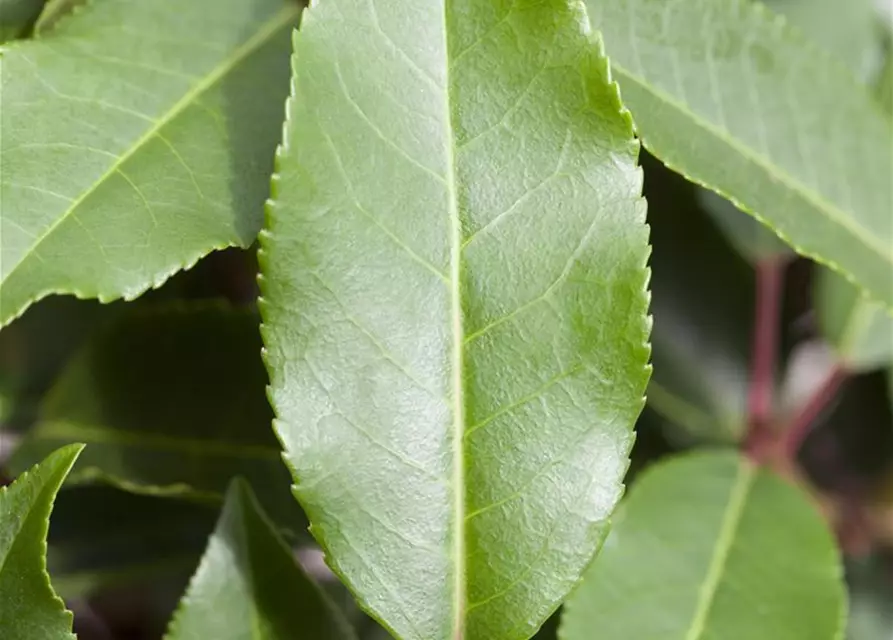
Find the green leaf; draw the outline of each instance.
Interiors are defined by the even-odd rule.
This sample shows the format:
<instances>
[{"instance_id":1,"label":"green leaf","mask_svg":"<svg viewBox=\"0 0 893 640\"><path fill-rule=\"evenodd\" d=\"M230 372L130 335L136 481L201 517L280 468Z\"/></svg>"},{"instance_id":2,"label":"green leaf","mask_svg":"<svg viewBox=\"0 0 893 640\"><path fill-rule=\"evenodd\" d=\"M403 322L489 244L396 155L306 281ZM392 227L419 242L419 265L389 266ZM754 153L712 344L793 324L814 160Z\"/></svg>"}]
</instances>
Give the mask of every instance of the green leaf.
<instances>
[{"instance_id":1,"label":"green leaf","mask_svg":"<svg viewBox=\"0 0 893 640\"><path fill-rule=\"evenodd\" d=\"M297 637L319 640L350 640L356 636L332 603L298 566L290 550L261 509L248 485L236 479L229 489L223 512L196 573L171 624L166 640L246 640L290 640Z\"/></svg>"},{"instance_id":2,"label":"green leaf","mask_svg":"<svg viewBox=\"0 0 893 640\"><path fill-rule=\"evenodd\" d=\"M706 441L730 443L738 441L746 431L754 282L753 269L738 255L698 205L697 188L645 156L645 194L649 201L649 221L652 231L653 254L650 261L652 271L653 357L654 372L648 388L648 406L669 422L668 436L675 441Z\"/></svg>"},{"instance_id":3,"label":"green leaf","mask_svg":"<svg viewBox=\"0 0 893 640\"><path fill-rule=\"evenodd\" d=\"M733 201L738 207L759 217L799 252L841 270L889 306L893 306L893 193L889 187L893 158L885 141L893 140L893 130L867 92L836 59L809 42L763 6L747 0L621 0L606 2L589 1L594 24L603 31L625 103L631 110L644 145L670 167Z\"/></svg>"},{"instance_id":4,"label":"green leaf","mask_svg":"<svg viewBox=\"0 0 893 640\"><path fill-rule=\"evenodd\" d=\"M880 105L889 116L893 118L893 45L888 45L892 48L887 53L886 58L882 68L878 75L876 91Z\"/></svg>"},{"instance_id":5,"label":"green leaf","mask_svg":"<svg viewBox=\"0 0 893 640\"><path fill-rule=\"evenodd\" d=\"M572 0L413 2L369 3L364 0L328 0L309 10L295 44L293 91L266 230L261 233L264 336L276 425L297 483L295 489L334 570L352 588L362 605L403 640L507 640L530 637L571 589L603 539L621 484L648 375L645 209L631 123L620 105L598 37L590 31L582 3Z\"/></svg>"},{"instance_id":6,"label":"green leaf","mask_svg":"<svg viewBox=\"0 0 893 640\"><path fill-rule=\"evenodd\" d=\"M73 441L89 443L70 479L73 484L106 479L130 491L172 496L222 497L232 477L242 474L257 487L264 487L264 502L280 521L301 516L288 491L289 475L281 459L280 446L270 428L272 416L264 394L266 375L259 354L261 347L256 315L214 304L195 303L187 305L172 304L135 310L101 332L74 358L44 400L37 424L12 457L11 468L20 469L59 445Z\"/></svg>"},{"instance_id":7,"label":"green leaf","mask_svg":"<svg viewBox=\"0 0 893 640\"><path fill-rule=\"evenodd\" d=\"M0 0L0 43L22 35L28 30L38 17L44 5L44 0Z\"/></svg>"},{"instance_id":8,"label":"green leaf","mask_svg":"<svg viewBox=\"0 0 893 640\"><path fill-rule=\"evenodd\" d=\"M841 637L846 603L840 558L832 537L818 512L800 491L731 452L712 452L681 456L653 467L639 478L617 516L611 535L577 591L566 605L559 637L563 640L589 640L596 629L599 637L644 640L754 640L761 637L776 640L835 640Z\"/></svg>"},{"instance_id":9,"label":"green leaf","mask_svg":"<svg viewBox=\"0 0 893 640\"><path fill-rule=\"evenodd\" d=\"M793 26L801 31L814 43L832 54L860 79L870 77L881 51L880 33L878 29L876 3L872 0L766 0L767 6L785 16Z\"/></svg>"},{"instance_id":10,"label":"green leaf","mask_svg":"<svg viewBox=\"0 0 893 640\"><path fill-rule=\"evenodd\" d=\"M288 38L296 22L300 6L280 0L220 0L210 12L204 2L105 0L83 7L42 38L8 45L0 54L0 90L2 94L0 168L0 327L18 315L32 302L53 292L101 299L133 298L214 249L251 244L259 227L287 85Z\"/></svg>"},{"instance_id":11,"label":"green leaf","mask_svg":"<svg viewBox=\"0 0 893 640\"><path fill-rule=\"evenodd\" d=\"M187 580L198 562L218 514L218 508L203 504L128 493L109 486L69 487L57 497L49 533L47 561L56 591L64 597L86 597L104 589L119 588L129 584L141 584L171 576L184 576Z\"/></svg>"},{"instance_id":12,"label":"green leaf","mask_svg":"<svg viewBox=\"0 0 893 640\"><path fill-rule=\"evenodd\" d=\"M869 0L767 0L767 6L783 14L794 27L798 28L814 42L834 55L856 73L859 78L867 77L879 49L878 31L876 27L873 2ZM751 216L746 215L732 203L709 190L700 190L699 195L703 205L739 251L753 263L779 258L790 254L794 251L771 230Z\"/></svg>"},{"instance_id":13,"label":"green leaf","mask_svg":"<svg viewBox=\"0 0 893 640\"><path fill-rule=\"evenodd\" d=\"M889 606L893 599L893 583L890 579L886 557L873 557L858 562L853 562L848 571L848 583L850 587L850 612L846 636L847 640L890 640L893 627L893 609Z\"/></svg>"},{"instance_id":14,"label":"green leaf","mask_svg":"<svg viewBox=\"0 0 893 640\"><path fill-rule=\"evenodd\" d=\"M867 297L857 288L844 278L828 270L821 270L817 275L814 295L819 326L822 335L834 349L843 366L853 372L863 372L881 368L893 361L893 318L881 304Z\"/></svg>"},{"instance_id":15,"label":"green leaf","mask_svg":"<svg viewBox=\"0 0 893 640\"><path fill-rule=\"evenodd\" d=\"M698 198L702 206L730 241L736 250L753 264L786 256L792 253L792 249L768 228L743 212L728 200L709 190L701 189L698 193Z\"/></svg>"},{"instance_id":16,"label":"green leaf","mask_svg":"<svg viewBox=\"0 0 893 640\"><path fill-rule=\"evenodd\" d=\"M0 487L0 584L0 638L39 638L43 640L75 640L72 630L72 616L65 608L61 599L53 592L46 569L46 540L49 518L55 495L82 449L82 445L72 445L52 453L42 462L23 474L10 487Z\"/></svg>"},{"instance_id":17,"label":"green leaf","mask_svg":"<svg viewBox=\"0 0 893 640\"><path fill-rule=\"evenodd\" d=\"M9 394L11 407L10 424L20 427L32 424L40 401L71 357L106 323L117 317L123 306L118 304L102 305L94 301L83 301L69 297L51 296L32 306L22 318L0 332L0 388L5 388Z\"/></svg>"},{"instance_id":18,"label":"green leaf","mask_svg":"<svg viewBox=\"0 0 893 640\"><path fill-rule=\"evenodd\" d=\"M86 4L87 0L47 0L43 9L34 25L34 31L35 35L40 36L57 24L59 20L67 15L79 6Z\"/></svg>"}]
</instances>

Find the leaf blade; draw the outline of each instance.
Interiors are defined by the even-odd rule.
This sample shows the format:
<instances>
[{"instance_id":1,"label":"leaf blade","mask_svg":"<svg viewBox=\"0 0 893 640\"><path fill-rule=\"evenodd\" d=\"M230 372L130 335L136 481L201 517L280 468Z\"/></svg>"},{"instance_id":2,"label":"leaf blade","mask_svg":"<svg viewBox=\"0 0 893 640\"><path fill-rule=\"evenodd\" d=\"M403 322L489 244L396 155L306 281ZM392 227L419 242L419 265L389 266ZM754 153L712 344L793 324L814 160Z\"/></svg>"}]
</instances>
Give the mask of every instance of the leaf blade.
<instances>
[{"instance_id":1,"label":"leaf blade","mask_svg":"<svg viewBox=\"0 0 893 640\"><path fill-rule=\"evenodd\" d=\"M267 508L281 522L303 526L303 518L285 487L289 477L281 458L279 443L269 428L272 415L263 395L267 377L258 356L261 346L255 314L214 303L168 303L133 309L100 332L71 359L41 404L37 422L11 458L11 469L20 470L55 447L78 440L89 444L68 482L85 485L102 479L134 493L217 501L222 498L232 477L242 475L257 487L270 487L262 494Z\"/></svg>"},{"instance_id":2,"label":"leaf blade","mask_svg":"<svg viewBox=\"0 0 893 640\"><path fill-rule=\"evenodd\" d=\"M832 346L842 366L851 372L860 373L884 367L893 359L893 318L881 304L867 297L856 287L841 276L824 268L818 273L814 287L814 293L819 330L827 342Z\"/></svg>"},{"instance_id":3,"label":"leaf blade","mask_svg":"<svg viewBox=\"0 0 893 640\"><path fill-rule=\"evenodd\" d=\"M647 376L646 235L637 148L600 50L577 2L523 0L510 7L495 2L428 5L400 13L396 5L330 2L309 8L295 42L294 87L267 226L261 235L263 334L277 428L297 483L295 489L334 570L347 581L363 606L401 638L528 638L566 595L600 542L621 481ZM550 488L563 485L567 502L525 537L522 514L550 501ZM504 555L494 537L500 531L514 534L515 553ZM549 529L557 540L576 540L567 556L550 542ZM513 427L515 448L497 455ZM525 230L547 242L524 242ZM498 361L518 378L499 375Z\"/></svg>"},{"instance_id":4,"label":"leaf blade","mask_svg":"<svg viewBox=\"0 0 893 640\"><path fill-rule=\"evenodd\" d=\"M604 30L614 69L644 145L669 166L693 181L719 193L769 225L797 251L847 274L887 306L893 306L893 226L888 215L893 203L888 184L893 171L893 160L876 141L893 139L893 132L866 92L837 61L798 35L761 5L740 0L705 1L693 0L669 4L652 0L625 0L615 3L589 3L596 24Z\"/></svg>"},{"instance_id":5,"label":"leaf blade","mask_svg":"<svg viewBox=\"0 0 893 640\"><path fill-rule=\"evenodd\" d=\"M46 569L46 539L50 514L55 496L82 449L83 445L71 445L53 453L7 487L0 488L0 551L0 599L4 603L0 611L0 633L5 637L28 637L73 640L72 617L52 588Z\"/></svg>"},{"instance_id":6,"label":"leaf blade","mask_svg":"<svg viewBox=\"0 0 893 640\"><path fill-rule=\"evenodd\" d=\"M802 494L768 472L759 470L733 452L718 451L679 456L646 471L633 488L602 554L596 559L578 591L567 604L559 636L563 640L589 638L594 628L609 637L629 636L649 640L696 640L719 637L735 640L767 636L784 640L836 640L842 632L846 605L839 554L823 520ZM658 570L668 588L654 588L654 571ZM740 602L744 599L751 605L742 610ZM810 616L802 616L804 610L815 612Z\"/></svg>"},{"instance_id":7,"label":"leaf blade","mask_svg":"<svg viewBox=\"0 0 893 640\"><path fill-rule=\"evenodd\" d=\"M210 14L191 4L189 14L168 0L133 3L111 0L83 7L42 38L8 46L0 57L3 104L0 122L4 143L0 153L0 184L3 261L0 265L0 327L19 315L30 303L53 292L108 299L133 298L214 249L251 244L257 231L278 128L274 119L286 91L288 36L298 17L299 5L271 0L237 1ZM198 23L204 39L193 38Z\"/></svg>"},{"instance_id":8,"label":"leaf blade","mask_svg":"<svg viewBox=\"0 0 893 640\"><path fill-rule=\"evenodd\" d=\"M236 479L229 489L223 511L200 564L171 622L166 640L199 640L203 638L269 640L287 640L299 633L303 637L325 640L351 640L356 636L335 606L296 562L291 552L259 505L248 484Z\"/></svg>"}]
</instances>

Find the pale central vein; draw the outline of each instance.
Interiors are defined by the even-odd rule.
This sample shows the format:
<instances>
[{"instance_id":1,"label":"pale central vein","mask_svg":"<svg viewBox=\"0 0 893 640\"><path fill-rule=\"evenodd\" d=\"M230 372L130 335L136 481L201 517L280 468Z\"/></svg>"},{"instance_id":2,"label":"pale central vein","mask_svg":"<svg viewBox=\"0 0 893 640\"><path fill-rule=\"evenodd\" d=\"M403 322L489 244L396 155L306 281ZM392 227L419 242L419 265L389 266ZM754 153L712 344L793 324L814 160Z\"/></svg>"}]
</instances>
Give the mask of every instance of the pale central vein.
<instances>
[{"instance_id":1,"label":"pale central vein","mask_svg":"<svg viewBox=\"0 0 893 640\"><path fill-rule=\"evenodd\" d=\"M756 471L748 462L742 462L729 496L729 501L725 510L711 561L699 594L698 602L685 640L699 640L702 636L726 566L735 535L739 527L748 495L755 479Z\"/></svg>"},{"instance_id":2,"label":"pale central vein","mask_svg":"<svg viewBox=\"0 0 893 640\"><path fill-rule=\"evenodd\" d=\"M446 178L450 228L450 287L452 343L451 357L452 373L453 428L452 441L453 510L454 598L454 609L453 640L461 640L464 636L464 625L466 594L465 533L464 436L465 411L463 389L464 343L461 292L461 267L462 233L456 189L456 156L450 87L450 62L448 16L447 16L449 0L444 0L443 10L444 41L444 72L443 79L445 148L447 173Z\"/></svg>"}]
</instances>

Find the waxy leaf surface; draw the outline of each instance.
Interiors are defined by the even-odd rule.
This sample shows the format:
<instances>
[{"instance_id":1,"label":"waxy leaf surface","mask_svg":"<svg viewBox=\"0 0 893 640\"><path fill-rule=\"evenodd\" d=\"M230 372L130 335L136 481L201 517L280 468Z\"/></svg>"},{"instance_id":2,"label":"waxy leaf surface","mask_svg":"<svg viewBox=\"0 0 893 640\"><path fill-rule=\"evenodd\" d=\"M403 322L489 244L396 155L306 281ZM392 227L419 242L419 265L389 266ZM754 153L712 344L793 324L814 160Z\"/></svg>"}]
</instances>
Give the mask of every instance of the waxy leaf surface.
<instances>
[{"instance_id":1,"label":"waxy leaf surface","mask_svg":"<svg viewBox=\"0 0 893 640\"><path fill-rule=\"evenodd\" d=\"M748 0L619 0L608 2L588 1L595 27L602 30L625 104L631 111L644 145L671 168L732 200L740 208L757 216L800 252L841 271L888 306L893 307L893 194L890 183L893 172L893 129L868 92L836 57L821 49L759 3Z\"/></svg>"},{"instance_id":2,"label":"waxy leaf surface","mask_svg":"<svg viewBox=\"0 0 893 640\"><path fill-rule=\"evenodd\" d=\"M102 299L132 298L216 248L250 245L259 229L288 80L289 35L297 21L299 5L281 0L219 0L211 11L206 3L171 0L103 0L81 7L39 39L10 43L0 51L0 326L6 324L36 300L54 292Z\"/></svg>"},{"instance_id":3,"label":"waxy leaf surface","mask_svg":"<svg viewBox=\"0 0 893 640\"><path fill-rule=\"evenodd\" d=\"M13 639L76 640L72 630L72 617L52 588L46 570L46 541L50 514L56 494L83 447L79 445L72 445L54 452L38 465L23 474L8 487L0 487L0 637Z\"/></svg>"},{"instance_id":4,"label":"waxy leaf surface","mask_svg":"<svg viewBox=\"0 0 893 640\"><path fill-rule=\"evenodd\" d=\"M266 230L261 235L263 332L277 429L296 480L295 490L332 565L368 610L404 640L505 640L529 638L568 593L600 544L617 500L647 379L647 232L636 141L581 3L568 0L455 0L443 2L327 0L309 8L295 42L293 91Z\"/></svg>"},{"instance_id":5,"label":"waxy leaf surface","mask_svg":"<svg viewBox=\"0 0 893 640\"><path fill-rule=\"evenodd\" d=\"M166 640L293 640L300 637L309 640L351 640L355 636L342 615L320 589L298 565L292 553L258 503L249 486L241 480L235 480L229 489L223 511L200 564L172 621Z\"/></svg>"},{"instance_id":6,"label":"waxy leaf surface","mask_svg":"<svg viewBox=\"0 0 893 640\"><path fill-rule=\"evenodd\" d=\"M639 477L617 515L612 532L577 591L566 604L559 636L560 640L589 640L594 637L652 640L751 640L762 638L777 640L838 640L842 635L846 598L837 546L823 519L804 493L731 452L710 452L683 456L659 463Z\"/></svg>"}]
</instances>

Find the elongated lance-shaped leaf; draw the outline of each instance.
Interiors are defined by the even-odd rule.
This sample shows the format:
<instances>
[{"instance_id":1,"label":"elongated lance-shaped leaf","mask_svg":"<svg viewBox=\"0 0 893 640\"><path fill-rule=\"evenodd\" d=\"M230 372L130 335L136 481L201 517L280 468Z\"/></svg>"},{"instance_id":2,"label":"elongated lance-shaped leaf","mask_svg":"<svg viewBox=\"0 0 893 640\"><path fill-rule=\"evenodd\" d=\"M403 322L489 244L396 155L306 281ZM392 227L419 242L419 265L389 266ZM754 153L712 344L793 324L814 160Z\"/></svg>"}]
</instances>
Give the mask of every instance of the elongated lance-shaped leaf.
<instances>
[{"instance_id":1,"label":"elongated lance-shaped leaf","mask_svg":"<svg viewBox=\"0 0 893 640\"><path fill-rule=\"evenodd\" d=\"M571 0L392 2L329 0L309 9L295 43L294 86L262 248L263 333L278 431L297 482L295 490L334 569L349 584L362 604L399 637L428 640L528 638L559 604L599 546L620 488L647 378L647 232L635 141L597 38L590 30L582 3Z\"/></svg>"},{"instance_id":2,"label":"elongated lance-shaped leaf","mask_svg":"<svg viewBox=\"0 0 893 640\"><path fill-rule=\"evenodd\" d=\"M72 617L52 588L46 570L46 541L49 517L56 494L82 449L82 445L70 445L51 454L42 462L20 476L11 486L0 488L0 637L12 639L73 640Z\"/></svg>"},{"instance_id":3,"label":"elongated lance-shaped leaf","mask_svg":"<svg viewBox=\"0 0 893 640\"><path fill-rule=\"evenodd\" d=\"M289 35L297 20L299 5L281 0L221 0L210 10L203 2L104 0L81 8L40 39L10 44L0 52L0 327L37 299L55 292L102 299L132 298L213 250L252 242L259 227L287 84Z\"/></svg>"},{"instance_id":4,"label":"elongated lance-shaped leaf","mask_svg":"<svg viewBox=\"0 0 893 640\"><path fill-rule=\"evenodd\" d=\"M710 452L684 456L662 462L640 476L617 515L615 525L601 553L588 570L582 584L566 604L559 633L560 640L589 640L595 637L647 640L754 640L761 637L776 640L839 640L842 636L846 600L840 559L834 540L816 509L800 491L731 452Z\"/></svg>"},{"instance_id":5,"label":"elongated lance-shaped leaf","mask_svg":"<svg viewBox=\"0 0 893 640\"><path fill-rule=\"evenodd\" d=\"M893 306L893 194L891 189L893 129L866 90L836 58L808 41L762 5L748 0L621 0L607 2L589 1L594 25L603 31L613 68L644 145L671 168L731 199L738 207L759 217L797 250L844 273L888 306Z\"/></svg>"},{"instance_id":6,"label":"elongated lance-shaped leaf","mask_svg":"<svg viewBox=\"0 0 893 640\"><path fill-rule=\"evenodd\" d=\"M263 392L267 379L259 354L261 345L256 314L213 303L171 303L134 309L98 333L71 361L41 404L37 422L14 454L10 464L15 471L26 467L61 445L76 441L89 444L69 482L85 483L101 477L131 491L160 495L221 499L232 478L239 474L264 491L262 496L268 509L280 523L294 517L300 529L306 525L287 488L289 474L281 458L281 448L269 426L272 416Z\"/></svg>"},{"instance_id":7,"label":"elongated lance-shaped leaf","mask_svg":"<svg viewBox=\"0 0 893 640\"><path fill-rule=\"evenodd\" d=\"M351 640L356 637L343 615L297 563L292 553L258 503L248 484L236 479L230 486L223 511L200 564L172 621L166 640L243 640L247 638L254 640Z\"/></svg>"},{"instance_id":8,"label":"elongated lance-shaped leaf","mask_svg":"<svg viewBox=\"0 0 893 640\"><path fill-rule=\"evenodd\" d=\"M841 276L828 270L823 270L818 274L814 293L818 322L821 333L835 351L842 365L849 371L862 372L882 368L893 361L893 318L881 304L867 297L857 288Z\"/></svg>"}]
</instances>

